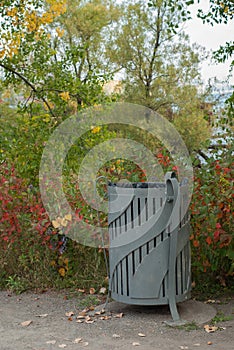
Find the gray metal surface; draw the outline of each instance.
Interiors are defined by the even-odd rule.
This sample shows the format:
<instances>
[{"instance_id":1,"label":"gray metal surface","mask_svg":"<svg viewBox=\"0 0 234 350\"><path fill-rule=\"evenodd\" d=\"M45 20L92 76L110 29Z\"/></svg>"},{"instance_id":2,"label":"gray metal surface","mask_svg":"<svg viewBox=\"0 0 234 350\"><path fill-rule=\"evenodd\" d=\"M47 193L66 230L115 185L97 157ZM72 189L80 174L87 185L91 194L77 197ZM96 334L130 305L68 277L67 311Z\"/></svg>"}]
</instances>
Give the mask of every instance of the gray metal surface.
<instances>
[{"instance_id":1,"label":"gray metal surface","mask_svg":"<svg viewBox=\"0 0 234 350\"><path fill-rule=\"evenodd\" d=\"M151 305L168 304L174 321L179 321L179 315L175 304L189 298L191 286L189 228L189 216L187 211L188 191L188 186L186 182L179 184L173 172L165 175L165 183L135 184L131 185L127 184L108 185L109 211L108 219L110 242L109 260L110 268L110 277L109 288L112 298L123 303L139 305Z\"/></svg>"}]
</instances>

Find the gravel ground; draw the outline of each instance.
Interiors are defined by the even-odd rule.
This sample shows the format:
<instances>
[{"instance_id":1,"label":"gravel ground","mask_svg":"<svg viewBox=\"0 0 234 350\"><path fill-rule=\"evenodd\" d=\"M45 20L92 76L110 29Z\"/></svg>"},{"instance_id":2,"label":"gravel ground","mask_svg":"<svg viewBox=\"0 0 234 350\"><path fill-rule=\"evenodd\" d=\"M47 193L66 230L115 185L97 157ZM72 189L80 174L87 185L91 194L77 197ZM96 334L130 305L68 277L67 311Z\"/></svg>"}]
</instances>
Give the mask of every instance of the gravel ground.
<instances>
[{"instance_id":1,"label":"gravel ground","mask_svg":"<svg viewBox=\"0 0 234 350\"><path fill-rule=\"evenodd\" d=\"M167 306L155 307L135 307L113 302L109 303L105 313L100 312L94 316L95 310L87 313L82 311L84 306L80 307L80 301L78 297L67 298L64 292L54 292L48 291L42 294L26 293L16 296L2 290L0 294L0 350L52 350L64 348L71 350L86 348L96 350L132 349L137 348L147 350L151 349L160 350L184 349L217 350L234 350L234 297L225 298L211 305L192 300L183 303L179 308L181 316L188 321L188 325L180 328L169 327L163 321L172 319ZM211 325L210 321L217 313L222 316L215 317L220 321L215 325L219 328L214 332L209 333L204 330L204 324ZM233 318L226 321L221 319Z\"/></svg>"}]
</instances>

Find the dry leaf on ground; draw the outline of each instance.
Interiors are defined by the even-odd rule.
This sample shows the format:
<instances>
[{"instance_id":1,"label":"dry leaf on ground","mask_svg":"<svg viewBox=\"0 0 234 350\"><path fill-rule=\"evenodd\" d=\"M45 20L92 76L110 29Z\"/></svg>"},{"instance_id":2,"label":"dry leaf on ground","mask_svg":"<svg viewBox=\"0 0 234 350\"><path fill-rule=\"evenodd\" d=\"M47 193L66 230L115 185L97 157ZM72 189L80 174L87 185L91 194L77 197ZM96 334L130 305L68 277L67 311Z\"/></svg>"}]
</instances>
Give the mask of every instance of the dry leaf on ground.
<instances>
[{"instance_id":1,"label":"dry leaf on ground","mask_svg":"<svg viewBox=\"0 0 234 350\"><path fill-rule=\"evenodd\" d=\"M116 318L121 318L125 315L123 313L120 313L113 316Z\"/></svg>"},{"instance_id":2,"label":"dry leaf on ground","mask_svg":"<svg viewBox=\"0 0 234 350\"><path fill-rule=\"evenodd\" d=\"M21 323L21 326L26 327L30 325L33 321L31 320L27 320L29 321L25 321Z\"/></svg>"},{"instance_id":3,"label":"dry leaf on ground","mask_svg":"<svg viewBox=\"0 0 234 350\"><path fill-rule=\"evenodd\" d=\"M212 345L213 344L210 340L209 342L208 340L207 345Z\"/></svg>"},{"instance_id":4,"label":"dry leaf on ground","mask_svg":"<svg viewBox=\"0 0 234 350\"><path fill-rule=\"evenodd\" d=\"M107 288L103 287L101 289L100 287L99 293L101 294L105 294L107 290Z\"/></svg>"},{"instance_id":5,"label":"dry leaf on ground","mask_svg":"<svg viewBox=\"0 0 234 350\"><path fill-rule=\"evenodd\" d=\"M211 333L217 331L218 329L219 328L215 326L205 325L204 328L207 333Z\"/></svg>"},{"instance_id":6,"label":"dry leaf on ground","mask_svg":"<svg viewBox=\"0 0 234 350\"><path fill-rule=\"evenodd\" d=\"M64 314L68 317L70 317L74 315L74 312L72 311L68 312L67 312Z\"/></svg>"},{"instance_id":7,"label":"dry leaf on ground","mask_svg":"<svg viewBox=\"0 0 234 350\"><path fill-rule=\"evenodd\" d=\"M216 300L210 299L208 299L208 300L203 303L209 304L213 304L216 303Z\"/></svg>"},{"instance_id":8,"label":"dry leaf on ground","mask_svg":"<svg viewBox=\"0 0 234 350\"><path fill-rule=\"evenodd\" d=\"M142 333L138 333L138 336L142 337L146 337L146 335Z\"/></svg>"},{"instance_id":9,"label":"dry leaf on ground","mask_svg":"<svg viewBox=\"0 0 234 350\"><path fill-rule=\"evenodd\" d=\"M48 316L48 314L43 314L39 315L34 315L37 317L44 318Z\"/></svg>"},{"instance_id":10,"label":"dry leaf on ground","mask_svg":"<svg viewBox=\"0 0 234 350\"><path fill-rule=\"evenodd\" d=\"M120 338L120 335L116 334L112 334L114 335L111 337L116 338Z\"/></svg>"},{"instance_id":11,"label":"dry leaf on ground","mask_svg":"<svg viewBox=\"0 0 234 350\"><path fill-rule=\"evenodd\" d=\"M89 292L91 295L95 294L95 289L94 288L90 288Z\"/></svg>"},{"instance_id":12,"label":"dry leaf on ground","mask_svg":"<svg viewBox=\"0 0 234 350\"><path fill-rule=\"evenodd\" d=\"M102 316L98 319L103 320L107 320L111 319L111 316L110 316L104 315L106 316Z\"/></svg>"},{"instance_id":13,"label":"dry leaf on ground","mask_svg":"<svg viewBox=\"0 0 234 350\"><path fill-rule=\"evenodd\" d=\"M82 338L77 338L72 342L76 344L78 343L81 343L82 342Z\"/></svg>"},{"instance_id":14,"label":"dry leaf on ground","mask_svg":"<svg viewBox=\"0 0 234 350\"><path fill-rule=\"evenodd\" d=\"M133 342L132 345L135 346L140 346L140 343L136 342Z\"/></svg>"},{"instance_id":15,"label":"dry leaf on ground","mask_svg":"<svg viewBox=\"0 0 234 350\"><path fill-rule=\"evenodd\" d=\"M56 344L56 340L49 340L51 341L46 341L46 344L52 344L52 345Z\"/></svg>"},{"instance_id":16,"label":"dry leaf on ground","mask_svg":"<svg viewBox=\"0 0 234 350\"><path fill-rule=\"evenodd\" d=\"M68 346L65 344L59 344L58 347L60 348L64 348Z\"/></svg>"},{"instance_id":17,"label":"dry leaf on ground","mask_svg":"<svg viewBox=\"0 0 234 350\"><path fill-rule=\"evenodd\" d=\"M106 312L105 309L101 309L103 310L97 311L96 310L95 315L97 315L97 316L105 313Z\"/></svg>"}]
</instances>

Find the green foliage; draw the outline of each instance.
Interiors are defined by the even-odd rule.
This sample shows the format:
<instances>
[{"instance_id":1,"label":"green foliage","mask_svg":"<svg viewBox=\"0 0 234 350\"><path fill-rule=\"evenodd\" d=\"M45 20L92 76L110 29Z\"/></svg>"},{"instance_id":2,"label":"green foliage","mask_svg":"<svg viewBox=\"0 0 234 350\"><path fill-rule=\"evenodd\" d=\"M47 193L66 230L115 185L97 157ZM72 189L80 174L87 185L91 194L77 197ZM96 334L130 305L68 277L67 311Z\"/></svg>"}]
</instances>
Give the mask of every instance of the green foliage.
<instances>
[{"instance_id":1,"label":"green foliage","mask_svg":"<svg viewBox=\"0 0 234 350\"><path fill-rule=\"evenodd\" d=\"M231 315L224 315L224 313L220 312L218 312L216 316L211 320L211 324L215 325L216 324L221 322L225 322L233 319L233 316Z\"/></svg>"}]
</instances>

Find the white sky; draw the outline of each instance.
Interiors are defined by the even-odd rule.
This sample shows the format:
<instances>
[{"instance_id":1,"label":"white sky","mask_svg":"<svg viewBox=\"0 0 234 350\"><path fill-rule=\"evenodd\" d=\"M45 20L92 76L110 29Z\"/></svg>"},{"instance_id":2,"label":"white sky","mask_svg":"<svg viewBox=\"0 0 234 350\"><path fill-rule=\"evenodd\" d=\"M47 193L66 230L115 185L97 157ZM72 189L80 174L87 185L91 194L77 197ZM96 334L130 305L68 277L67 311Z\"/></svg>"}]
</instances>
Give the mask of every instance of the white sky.
<instances>
[{"instance_id":1,"label":"white sky","mask_svg":"<svg viewBox=\"0 0 234 350\"><path fill-rule=\"evenodd\" d=\"M191 43L196 42L204 47L208 50L214 50L218 49L220 45L224 45L228 41L234 40L234 21L233 21L227 25L223 24L216 24L212 27L211 25L207 24L203 24L201 19L196 18L197 9L201 8L208 11L209 0L202 0L199 5L193 5L190 7L192 14L193 19L186 23L184 30L190 37ZM207 82L209 78L217 77L219 79L224 79L228 76L231 59L230 59L224 64L215 64L208 61L204 61L202 65L202 75L204 82ZM234 75L233 72L230 81L231 84L234 84Z\"/></svg>"}]
</instances>

